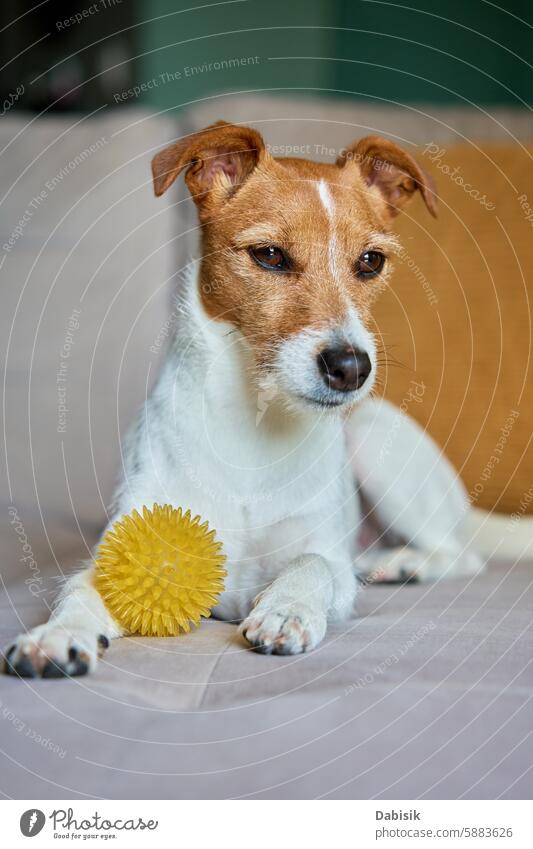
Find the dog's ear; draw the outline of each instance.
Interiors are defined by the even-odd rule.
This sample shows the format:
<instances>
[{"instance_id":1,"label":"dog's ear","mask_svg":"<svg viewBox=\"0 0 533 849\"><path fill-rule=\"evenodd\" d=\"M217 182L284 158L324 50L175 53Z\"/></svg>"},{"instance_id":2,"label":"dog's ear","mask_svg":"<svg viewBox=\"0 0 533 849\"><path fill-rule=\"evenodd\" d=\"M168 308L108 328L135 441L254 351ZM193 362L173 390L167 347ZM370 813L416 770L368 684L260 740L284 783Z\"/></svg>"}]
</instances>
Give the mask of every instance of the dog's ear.
<instances>
[{"instance_id":1,"label":"dog's ear","mask_svg":"<svg viewBox=\"0 0 533 849\"><path fill-rule=\"evenodd\" d=\"M152 166L154 189L156 196L162 195L171 185L183 169L187 169L185 179L192 196L199 207L212 206L214 202L226 199L235 193L257 165L261 158L268 155L261 135L251 128L238 126L220 121L171 145L154 156Z\"/></svg>"},{"instance_id":2,"label":"dog's ear","mask_svg":"<svg viewBox=\"0 0 533 849\"><path fill-rule=\"evenodd\" d=\"M435 184L431 176L426 173L410 155L393 142L378 136L367 136L342 151L336 163L343 168L349 161L356 164L369 186L374 186L379 189L388 205L391 216L396 216L411 199L416 191L419 190L431 215L437 216L438 201Z\"/></svg>"}]
</instances>

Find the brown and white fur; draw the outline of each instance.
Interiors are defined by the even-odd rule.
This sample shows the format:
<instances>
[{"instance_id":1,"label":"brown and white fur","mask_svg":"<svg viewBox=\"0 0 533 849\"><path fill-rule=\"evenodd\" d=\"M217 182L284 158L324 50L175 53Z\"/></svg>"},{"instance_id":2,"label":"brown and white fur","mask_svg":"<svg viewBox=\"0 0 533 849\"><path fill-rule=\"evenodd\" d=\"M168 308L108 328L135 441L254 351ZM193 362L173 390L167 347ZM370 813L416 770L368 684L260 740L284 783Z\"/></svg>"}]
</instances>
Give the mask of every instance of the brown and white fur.
<instances>
[{"instance_id":1,"label":"brown and white fur","mask_svg":"<svg viewBox=\"0 0 533 849\"><path fill-rule=\"evenodd\" d=\"M165 192L182 171L198 208L202 239L201 261L180 296L181 318L159 380L127 439L125 474L115 498L113 519L155 502L190 508L216 528L227 555L228 578L214 616L237 622L246 643L265 653L294 654L314 648L325 636L328 621L351 616L358 584L355 572L376 572L387 580L411 576L426 578L471 573L481 566L476 556L464 551L458 530L467 502L454 472L422 430L388 403L369 399L378 365L370 311L373 300L387 282L397 242L390 230L392 219L418 191L432 215L438 207L433 185L412 157L388 140L371 136L354 143L334 165L271 156L257 131L221 122L176 143L153 158L155 195ZM92 584L92 565L68 579L50 621L21 636L8 653L7 671L49 677L91 671L109 639L122 636ZM400 542L395 549L362 554L355 547L361 520L360 489L385 528ZM361 275L361 256L384 255L383 269L372 278ZM393 427L394 447L384 462L378 462L379 451ZM274 267L258 263L265 259L283 259Z\"/></svg>"}]
</instances>

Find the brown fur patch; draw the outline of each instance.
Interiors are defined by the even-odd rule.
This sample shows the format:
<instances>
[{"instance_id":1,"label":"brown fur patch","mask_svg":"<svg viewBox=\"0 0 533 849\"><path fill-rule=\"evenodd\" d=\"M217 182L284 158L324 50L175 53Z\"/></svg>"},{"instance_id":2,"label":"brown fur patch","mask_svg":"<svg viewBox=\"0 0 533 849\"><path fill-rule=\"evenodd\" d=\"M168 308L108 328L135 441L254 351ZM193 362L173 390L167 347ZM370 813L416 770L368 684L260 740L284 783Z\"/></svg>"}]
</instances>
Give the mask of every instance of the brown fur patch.
<instances>
[{"instance_id":1,"label":"brown fur patch","mask_svg":"<svg viewBox=\"0 0 533 849\"><path fill-rule=\"evenodd\" d=\"M365 166L355 161L324 164L295 158L275 159L267 153L261 137L255 130L219 123L157 155L153 163L155 191L160 195L182 169L188 167L186 180L198 206L202 229L202 256L200 290L203 306L212 319L231 322L247 339L259 364L268 365L277 343L299 331L341 324L352 305L366 324L370 321L370 306L387 279L389 262L380 277L367 281L357 279L354 269L358 257L366 250L378 250L390 255L394 241L388 234L391 216L419 187L430 209L433 197L415 161L392 143L372 137L366 148L362 141L355 150L393 160L385 189L382 176L371 180ZM249 247L279 245L291 259L291 271L283 273L260 268L249 254ZM319 192L320 180L329 202L325 204Z\"/></svg>"},{"instance_id":2,"label":"brown fur patch","mask_svg":"<svg viewBox=\"0 0 533 849\"><path fill-rule=\"evenodd\" d=\"M235 196L222 207L215 221L204 226L204 257L201 273L201 291L204 308L212 318L229 321L241 330L254 350L258 363L268 363L273 347L281 340L301 330L341 324L350 306L354 306L363 320L368 320L370 305L382 284L376 280L366 283L355 278L354 265L358 257L365 249L382 247L376 233L387 232L384 218L375 214L361 178L356 173L350 181L339 179L340 171L337 167L296 160L271 160L258 167ZM258 267L248 253L249 246L273 244L284 249L292 260L293 272L278 273ZM334 205L334 212L330 218L320 199L317 186L320 179L325 180ZM335 241L335 269L331 268L331 240Z\"/></svg>"}]
</instances>

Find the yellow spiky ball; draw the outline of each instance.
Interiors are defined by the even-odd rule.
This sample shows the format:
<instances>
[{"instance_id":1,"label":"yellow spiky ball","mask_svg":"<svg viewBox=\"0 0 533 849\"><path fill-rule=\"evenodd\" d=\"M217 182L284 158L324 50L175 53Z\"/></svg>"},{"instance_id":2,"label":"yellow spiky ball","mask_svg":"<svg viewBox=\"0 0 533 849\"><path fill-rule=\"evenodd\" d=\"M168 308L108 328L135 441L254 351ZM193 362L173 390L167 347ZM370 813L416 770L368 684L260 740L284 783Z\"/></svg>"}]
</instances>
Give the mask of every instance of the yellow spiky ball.
<instances>
[{"instance_id":1,"label":"yellow spiky ball","mask_svg":"<svg viewBox=\"0 0 533 849\"><path fill-rule=\"evenodd\" d=\"M128 633L155 636L173 636L190 630L191 625L198 625L202 616L208 617L223 589L226 572L223 567L225 557L221 550L222 544L215 539L215 530L209 530L207 521L202 524L200 517L191 518L191 512L170 506L154 504L152 511L144 506L142 516L136 510L113 525L105 535L99 548L95 566L95 585L113 617Z\"/></svg>"}]
</instances>

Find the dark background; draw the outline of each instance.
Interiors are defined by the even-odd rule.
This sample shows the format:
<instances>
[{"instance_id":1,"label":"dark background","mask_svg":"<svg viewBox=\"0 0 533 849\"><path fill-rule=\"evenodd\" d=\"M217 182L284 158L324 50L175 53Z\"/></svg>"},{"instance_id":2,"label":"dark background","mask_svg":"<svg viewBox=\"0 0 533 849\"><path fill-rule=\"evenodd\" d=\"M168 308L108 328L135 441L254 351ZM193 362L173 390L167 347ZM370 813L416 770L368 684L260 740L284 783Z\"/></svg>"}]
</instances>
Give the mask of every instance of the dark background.
<instances>
[{"instance_id":1,"label":"dark background","mask_svg":"<svg viewBox=\"0 0 533 849\"><path fill-rule=\"evenodd\" d=\"M405 5L377 0L273 0L238 0L210 3L187 0L46 0L38 5L6 0L0 6L1 96L4 101L23 83L25 93L17 99L17 110L91 111L106 104L116 107L115 94L167 73L181 72L181 79L160 84L122 102L167 110L180 109L193 102L224 92L258 90L355 98L380 103L531 104L533 93L526 76L531 56L533 9L527 0L506 0L505 6L483 0L449 0L444 5L426 0L406 0ZM255 56L258 60L244 68L197 71L185 77L183 70L226 59ZM80 23L64 23L71 15L87 12Z\"/></svg>"}]
</instances>

